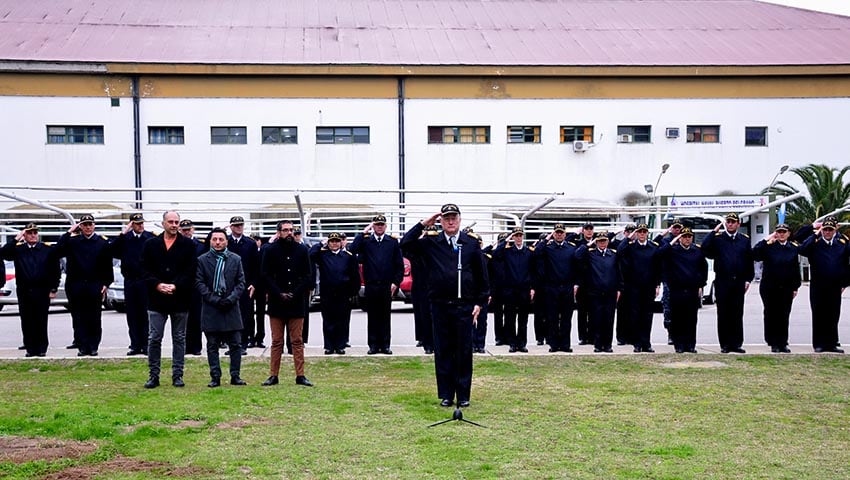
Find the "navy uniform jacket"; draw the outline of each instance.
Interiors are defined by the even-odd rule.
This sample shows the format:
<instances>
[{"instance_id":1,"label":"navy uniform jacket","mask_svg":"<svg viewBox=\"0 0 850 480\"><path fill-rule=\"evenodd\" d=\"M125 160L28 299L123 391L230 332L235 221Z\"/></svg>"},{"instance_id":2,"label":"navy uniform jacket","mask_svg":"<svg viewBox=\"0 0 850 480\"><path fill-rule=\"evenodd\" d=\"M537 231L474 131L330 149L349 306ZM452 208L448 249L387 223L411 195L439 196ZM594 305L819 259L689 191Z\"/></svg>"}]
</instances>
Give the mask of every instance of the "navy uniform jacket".
<instances>
[{"instance_id":1,"label":"navy uniform jacket","mask_svg":"<svg viewBox=\"0 0 850 480\"><path fill-rule=\"evenodd\" d=\"M56 291L59 285L61 275L59 261L54 248L42 242L38 242L32 248L25 242L16 242L12 240L0 249L0 258L15 261L16 288L21 289L35 288Z\"/></svg>"},{"instance_id":2,"label":"navy uniform jacket","mask_svg":"<svg viewBox=\"0 0 850 480\"><path fill-rule=\"evenodd\" d=\"M56 248L58 257L66 257L66 284L70 285L86 283L91 284L97 284L101 286L109 286L114 280L109 244L106 238L95 233L91 238L87 238L81 234L77 233L72 234L67 232L61 236Z\"/></svg>"},{"instance_id":3,"label":"navy uniform jacket","mask_svg":"<svg viewBox=\"0 0 850 480\"><path fill-rule=\"evenodd\" d=\"M142 248L145 242L154 237L152 232L144 231L137 237L133 230L112 239L110 243L111 254L113 258L121 260L121 270L122 274L126 280L131 281L140 279L142 275L141 258Z\"/></svg>"},{"instance_id":4,"label":"navy uniform jacket","mask_svg":"<svg viewBox=\"0 0 850 480\"><path fill-rule=\"evenodd\" d=\"M164 235L159 235L145 243L142 252L142 261L143 277L148 289L148 309L165 314L177 312L188 312L192 302L192 293L195 289L197 258L195 247L192 241L178 233L170 249L166 249ZM156 286L161 283L175 284L175 293L167 295L157 291Z\"/></svg>"},{"instance_id":5,"label":"navy uniform jacket","mask_svg":"<svg viewBox=\"0 0 850 480\"><path fill-rule=\"evenodd\" d=\"M734 238L724 231L709 233L703 241L701 248L705 257L714 259L714 269L717 279L723 281L733 280L743 282L751 282L754 276L754 266L749 236L737 232Z\"/></svg>"},{"instance_id":6,"label":"navy uniform jacket","mask_svg":"<svg viewBox=\"0 0 850 480\"><path fill-rule=\"evenodd\" d=\"M625 284L637 287L643 286L648 287L656 287L660 282L660 261L658 257L659 246L656 242L647 240L646 245L641 245L637 239L626 239L621 240L618 250L618 257L623 278Z\"/></svg>"},{"instance_id":7,"label":"navy uniform jacket","mask_svg":"<svg viewBox=\"0 0 850 480\"><path fill-rule=\"evenodd\" d=\"M193 237L189 240L191 240L195 246L197 256L201 256L209 250L205 241L206 240L201 240ZM244 269L243 272L244 275Z\"/></svg>"},{"instance_id":8,"label":"navy uniform jacket","mask_svg":"<svg viewBox=\"0 0 850 480\"><path fill-rule=\"evenodd\" d=\"M850 279L848 273L848 258L850 258L850 246L844 236L836 233L830 246L820 235L811 235L800 247L800 254L807 257L811 266L811 284L816 285L821 284L825 285L848 286Z\"/></svg>"},{"instance_id":9,"label":"navy uniform jacket","mask_svg":"<svg viewBox=\"0 0 850 480\"><path fill-rule=\"evenodd\" d=\"M348 248L353 253L357 254L359 263L363 264L363 276L366 284L381 285L400 284L403 278L404 267L401 250L397 239L388 234L384 235L382 241L378 242L374 235L365 236L360 232Z\"/></svg>"},{"instance_id":10,"label":"navy uniform jacket","mask_svg":"<svg viewBox=\"0 0 850 480\"><path fill-rule=\"evenodd\" d=\"M505 283L504 278L504 262L499 258L493 254L494 250L498 248L498 244L496 247L492 246L485 247L482 251L485 255L489 255L489 260L487 263L488 273L488 277L491 295L496 296L503 295ZM503 241L498 243L503 246L504 242Z\"/></svg>"},{"instance_id":11,"label":"navy uniform jacket","mask_svg":"<svg viewBox=\"0 0 850 480\"><path fill-rule=\"evenodd\" d=\"M307 304L304 300L308 291L312 286L310 282L312 268L307 247L297 242L280 239L265 247L262 259L261 272L264 287L267 289L269 297L267 308L268 314L272 317L284 319L301 318L305 316ZM293 293L293 298L289 300L282 300L280 293Z\"/></svg>"},{"instance_id":12,"label":"navy uniform jacket","mask_svg":"<svg viewBox=\"0 0 850 480\"><path fill-rule=\"evenodd\" d=\"M584 276L584 280L581 284L589 294L611 294L623 290L622 279L619 269L616 250L610 249L606 249L604 256L602 251L597 248L588 249L586 245L580 245L575 253L575 257L583 266Z\"/></svg>"},{"instance_id":13,"label":"navy uniform jacket","mask_svg":"<svg viewBox=\"0 0 850 480\"><path fill-rule=\"evenodd\" d=\"M799 243L789 240L783 245L776 241L768 245L766 240L762 240L753 247L753 254L754 260L763 262L763 271L761 281L761 286L767 288L786 288L792 290L798 290L801 284L801 279L799 261Z\"/></svg>"},{"instance_id":14,"label":"navy uniform jacket","mask_svg":"<svg viewBox=\"0 0 850 480\"><path fill-rule=\"evenodd\" d=\"M401 246L405 251L424 258L429 269L428 278L429 299L434 302L454 302L458 300L458 252L455 252L442 232L437 235L422 236L423 226L418 222L402 237ZM458 232L457 242L460 247L461 261L461 300L483 307L487 302L489 295L489 283L486 264L478 239L473 238L464 232Z\"/></svg>"},{"instance_id":15,"label":"navy uniform jacket","mask_svg":"<svg viewBox=\"0 0 850 480\"><path fill-rule=\"evenodd\" d=\"M544 241L540 240L533 252L538 259L536 276L537 274L539 284L549 286L567 286L571 288L579 283L580 269L575 258L576 244L565 241L560 244L554 240Z\"/></svg>"},{"instance_id":16,"label":"navy uniform jacket","mask_svg":"<svg viewBox=\"0 0 850 480\"><path fill-rule=\"evenodd\" d=\"M493 256L498 258L502 263L504 288L511 290L530 290L532 286L533 261L532 263L533 248L526 246L518 249L512 241L505 244L500 244L497 248L493 250Z\"/></svg>"},{"instance_id":17,"label":"navy uniform jacket","mask_svg":"<svg viewBox=\"0 0 850 480\"><path fill-rule=\"evenodd\" d=\"M658 255L661 259L661 267L666 277L670 290L689 289L700 289L706 284L708 277L708 264L700 247L693 243L689 249L684 249L680 244L672 245L666 242L659 247Z\"/></svg>"},{"instance_id":18,"label":"navy uniform jacket","mask_svg":"<svg viewBox=\"0 0 850 480\"><path fill-rule=\"evenodd\" d=\"M259 275L259 250L255 239L247 235L243 235L237 244L232 235L228 235L228 250L239 255L242 260L243 267L245 276L246 286L256 286L257 278Z\"/></svg>"},{"instance_id":19,"label":"navy uniform jacket","mask_svg":"<svg viewBox=\"0 0 850 480\"><path fill-rule=\"evenodd\" d=\"M336 253L320 243L316 243L310 250L310 258L313 264L319 271L320 290L323 298L334 297L349 297L357 295L360 285L359 269L355 256L349 251L341 249ZM311 285L316 284L312 281Z\"/></svg>"}]
</instances>

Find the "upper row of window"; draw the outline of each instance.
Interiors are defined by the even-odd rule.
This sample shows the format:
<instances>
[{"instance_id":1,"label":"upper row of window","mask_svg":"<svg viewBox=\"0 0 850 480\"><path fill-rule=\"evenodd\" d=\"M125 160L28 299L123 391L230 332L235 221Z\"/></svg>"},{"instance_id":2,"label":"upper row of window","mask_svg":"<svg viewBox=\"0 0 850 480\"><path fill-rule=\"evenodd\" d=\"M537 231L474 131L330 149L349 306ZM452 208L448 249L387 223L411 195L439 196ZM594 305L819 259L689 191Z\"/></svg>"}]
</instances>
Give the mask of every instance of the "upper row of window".
<instances>
[{"instance_id":1,"label":"upper row of window","mask_svg":"<svg viewBox=\"0 0 850 480\"><path fill-rule=\"evenodd\" d=\"M490 126L428 126L428 144L439 144L464 143L471 144L489 144L491 139ZM47 126L47 144L104 144L103 126ZM316 127L316 144L370 144L370 127ZM298 128L294 126L262 126L261 131L262 144L298 144ZM185 144L184 127L177 126L169 127L148 127L148 140L150 144ZM215 127L210 128L211 144L247 144L247 127ZM650 143L652 138L652 127L648 125L617 126L617 142L622 143ZM686 139L688 143L720 143L720 125L688 125ZM541 143L541 126L507 126L507 143ZM594 142L594 126L560 126L560 143L571 143L577 141ZM767 146L767 126L747 126L745 130L745 146ZM678 129L667 128L666 138L678 138Z\"/></svg>"}]
</instances>

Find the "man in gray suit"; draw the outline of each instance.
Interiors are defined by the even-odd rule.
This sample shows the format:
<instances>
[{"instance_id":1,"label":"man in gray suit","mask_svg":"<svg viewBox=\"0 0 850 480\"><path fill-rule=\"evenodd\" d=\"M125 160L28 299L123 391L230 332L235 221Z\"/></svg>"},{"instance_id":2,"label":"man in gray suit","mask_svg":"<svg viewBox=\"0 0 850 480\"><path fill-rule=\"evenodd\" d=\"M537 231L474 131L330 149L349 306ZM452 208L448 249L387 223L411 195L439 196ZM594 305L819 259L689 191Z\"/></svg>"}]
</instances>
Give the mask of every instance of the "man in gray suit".
<instances>
[{"instance_id":1,"label":"man in gray suit","mask_svg":"<svg viewBox=\"0 0 850 480\"><path fill-rule=\"evenodd\" d=\"M227 249L228 242L225 230L217 228L210 233L210 250L199 257L195 286L202 298L201 317L201 328L207 339L207 354L211 379L208 387L212 388L220 386L221 370L219 359L219 349L222 342L229 346L231 385L247 385L240 377L241 359L241 332L243 325L238 302L245 288L245 278L241 258Z\"/></svg>"}]
</instances>

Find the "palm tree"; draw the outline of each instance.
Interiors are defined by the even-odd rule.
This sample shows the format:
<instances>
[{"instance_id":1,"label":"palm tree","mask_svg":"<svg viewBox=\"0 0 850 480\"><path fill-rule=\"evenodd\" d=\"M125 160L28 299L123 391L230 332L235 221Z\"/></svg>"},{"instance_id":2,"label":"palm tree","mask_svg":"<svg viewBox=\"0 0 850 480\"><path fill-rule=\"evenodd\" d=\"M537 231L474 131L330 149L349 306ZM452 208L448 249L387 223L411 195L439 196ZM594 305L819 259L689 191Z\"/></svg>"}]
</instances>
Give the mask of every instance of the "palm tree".
<instances>
[{"instance_id":1,"label":"palm tree","mask_svg":"<svg viewBox=\"0 0 850 480\"><path fill-rule=\"evenodd\" d=\"M811 164L806 166L791 169L803 182L808 192L808 196L799 198L789 203L786 208L786 222L795 230L805 224L809 224L819 217L843 207L850 201L850 183L845 183L844 175L850 170L850 166L846 166L840 170L824 165ZM769 193L786 196L799 192L796 188L782 181L761 193ZM836 215L839 221L847 220L850 216L850 212L845 211Z\"/></svg>"}]
</instances>

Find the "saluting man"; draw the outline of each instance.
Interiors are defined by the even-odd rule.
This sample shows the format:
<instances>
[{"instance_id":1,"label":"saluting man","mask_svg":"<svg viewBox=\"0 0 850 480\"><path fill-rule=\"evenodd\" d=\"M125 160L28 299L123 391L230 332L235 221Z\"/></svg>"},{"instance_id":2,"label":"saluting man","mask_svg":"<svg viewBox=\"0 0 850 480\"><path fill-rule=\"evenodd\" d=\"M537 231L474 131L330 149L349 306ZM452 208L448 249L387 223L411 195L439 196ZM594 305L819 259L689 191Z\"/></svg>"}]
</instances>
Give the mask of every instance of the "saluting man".
<instances>
[{"instance_id":1,"label":"saluting man","mask_svg":"<svg viewBox=\"0 0 850 480\"><path fill-rule=\"evenodd\" d=\"M45 356L48 348L48 312L51 299L55 298L61 277L59 262L53 247L39 241L39 229L35 223L29 223L15 238L0 249L2 259L15 261L16 287L24 346L26 351L26 357Z\"/></svg>"},{"instance_id":2,"label":"saluting man","mask_svg":"<svg viewBox=\"0 0 850 480\"><path fill-rule=\"evenodd\" d=\"M553 232L548 235L546 240L540 241L535 251L535 255L539 258L537 275L546 292L545 297L547 312L548 332L546 336L550 345L549 352L572 352L570 335L571 331L571 321L575 305L575 297L578 287L580 272L580 267L575 257L576 245L566 240L566 232L563 224L559 223L554 226Z\"/></svg>"},{"instance_id":3,"label":"saluting man","mask_svg":"<svg viewBox=\"0 0 850 480\"><path fill-rule=\"evenodd\" d=\"M746 353L743 347L743 325L744 297L754 276L754 265L749 236L739 232L740 220L736 213L728 213L725 218L725 228L723 232L724 223L718 224L713 231L703 240L702 251L706 257L714 259L715 283L717 314L717 327L721 353Z\"/></svg>"},{"instance_id":4,"label":"saluting man","mask_svg":"<svg viewBox=\"0 0 850 480\"><path fill-rule=\"evenodd\" d=\"M754 260L763 262L763 269L759 289L764 309L764 334L766 343L771 346L772 353L790 353L788 342L789 319L792 305L801 284L799 257L799 244L789 239L790 231L788 224L778 224L773 234L757 243L753 249Z\"/></svg>"},{"instance_id":5,"label":"saluting man","mask_svg":"<svg viewBox=\"0 0 850 480\"><path fill-rule=\"evenodd\" d=\"M609 238L605 232L599 232L589 245L580 245L576 251L576 258L584 267L584 280L579 288L585 290L585 296L589 304L589 317L594 335L594 352L612 353L613 330L616 305L623 289L622 280L617 259L617 252L609 248Z\"/></svg>"},{"instance_id":6,"label":"saluting man","mask_svg":"<svg viewBox=\"0 0 850 480\"><path fill-rule=\"evenodd\" d=\"M504 331L505 339L510 345L509 352L528 352L527 345L527 326L531 302L534 300L535 291L532 287L532 264L533 248L524 246L524 233L521 227L517 227L512 232L508 242L494 250L493 255L501 260L504 270L504 316L505 322Z\"/></svg>"},{"instance_id":7,"label":"saluting man","mask_svg":"<svg viewBox=\"0 0 850 480\"><path fill-rule=\"evenodd\" d=\"M668 242L662 242L658 254L661 260L661 267L667 282L667 287L670 291L670 311L671 319L668 329L672 338L676 353L697 353L695 348L696 338L696 331L701 290L707 281L708 269L708 264L699 246L693 243L694 235L690 228L685 227L680 230L680 234Z\"/></svg>"},{"instance_id":8,"label":"saluting man","mask_svg":"<svg viewBox=\"0 0 850 480\"><path fill-rule=\"evenodd\" d=\"M635 353L644 352L650 353L654 352L650 341L654 308L654 300L658 293L660 281L660 269L659 260L657 256L659 245L648 238L648 225L642 222L620 243L619 250L620 267L623 275L625 291L625 308L632 327L630 330Z\"/></svg>"},{"instance_id":9,"label":"saluting man","mask_svg":"<svg viewBox=\"0 0 850 480\"><path fill-rule=\"evenodd\" d=\"M85 214L80 217L80 222L72 226L59 240L57 247L57 256L66 258L66 281L65 288L68 298L74 332L74 345L79 349L78 356L97 356L102 334L101 316L102 312L102 304L107 288L114 280L109 244L106 237L95 234L95 223L93 215Z\"/></svg>"},{"instance_id":10,"label":"saluting man","mask_svg":"<svg viewBox=\"0 0 850 480\"><path fill-rule=\"evenodd\" d=\"M342 235L338 232L331 232L324 244L318 242L310 249L310 259L319 272L320 290L321 294L320 303L322 318L324 349L325 355L336 354L345 354L346 337L351 315L351 297L357 295L360 285L360 279L357 261L353 254L342 248Z\"/></svg>"},{"instance_id":11,"label":"saluting man","mask_svg":"<svg viewBox=\"0 0 850 480\"><path fill-rule=\"evenodd\" d=\"M145 219L141 213L135 213L130 216L130 220L118 236L113 239L110 244L112 257L121 260L121 270L124 280L125 307L130 341L128 356L147 354L148 341L147 288L144 282L140 263L142 248L145 242L154 237L153 233L145 230Z\"/></svg>"},{"instance_id":12,"label":"saluting man","mask_svg":"<svg viewBox=\"0 0 850 480\"><path fill-rule=\"evenodd\" d=\"M460 230L461 217L459 207L454 204L444 204L438 213L412 226L402 239L401 244L404 251L426 259L429 271L428 280L428 294L431 304L434 327L435 367L437 383L437 391L441 406L450 407L456 402L459 407L469 407L473 370L472 341L473 329L483 306L487 302L489 291L486 264L477 239ZM443 234L422 236L423 229L436 223L439 218Z\"/></svg>"},{"instance_id":13,"label":"saluting man","mask_svg":"<svg viewBox=\"0 0 850 480\"><path fill-rule=\"evenodd\" d=\"M800 245L800 254L808 257L811 271L810 290L810 301L812 313L812 340L814 351L819 352L845 353L839 347L838 326L841 304L841 294L850 281L848 273L848 258L850 258L850 245L845 237L837 232L837 222L835 217L827 217L821 225L815 224L813 234Z\"/></svg>"}]
</instances>

